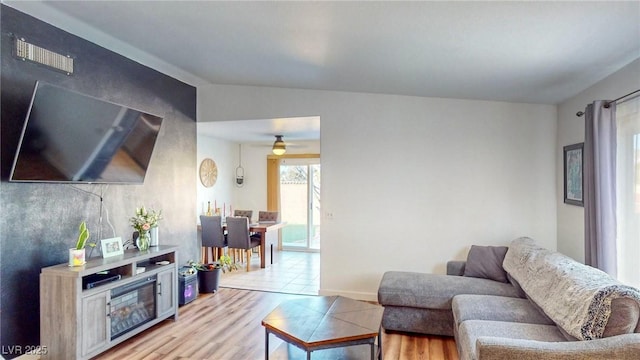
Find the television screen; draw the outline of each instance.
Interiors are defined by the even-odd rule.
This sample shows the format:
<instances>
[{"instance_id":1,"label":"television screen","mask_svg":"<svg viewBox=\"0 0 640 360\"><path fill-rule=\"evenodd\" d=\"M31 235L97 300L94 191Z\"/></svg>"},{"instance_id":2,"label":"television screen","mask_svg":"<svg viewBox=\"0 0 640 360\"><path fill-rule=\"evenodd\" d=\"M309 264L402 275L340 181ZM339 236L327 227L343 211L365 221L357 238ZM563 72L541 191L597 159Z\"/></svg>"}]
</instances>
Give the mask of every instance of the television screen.
<instances>
[{"instance_id":1,"label":"television screen","mask_svg":"<svg viewBox=\"0 0 640 360\"><path fill-rule=\"evenodd\" d=\"M160 117L82 94L43 82L36 82L35 87L11 172L10 181L29 182L117 183L132 184L143 183L162 121Z\"/></svg>"}]
</instances>

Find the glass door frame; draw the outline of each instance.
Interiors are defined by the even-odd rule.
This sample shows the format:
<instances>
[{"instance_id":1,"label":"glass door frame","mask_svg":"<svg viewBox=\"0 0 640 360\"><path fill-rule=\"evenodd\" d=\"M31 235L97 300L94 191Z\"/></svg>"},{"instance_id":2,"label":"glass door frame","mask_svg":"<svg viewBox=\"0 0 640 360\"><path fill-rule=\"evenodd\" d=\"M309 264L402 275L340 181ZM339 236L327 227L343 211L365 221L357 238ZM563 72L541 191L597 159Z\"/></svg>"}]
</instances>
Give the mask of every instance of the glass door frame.
<instances>
[{"instance_id":1,"label":"glass door frame","mask_svg":"<svg viewBox=\"0 0 640 360\"><path fill-rule=\"evenodd\" d=\"M321 159L320 154L312 153L314 154L285 154L280 156L270 155L267 156L267 207L269 211L281 211L280 195L280 165L282 159L318 159L317 164L321 165ZM320 251L317 249L309 248L309 239L306 247L287 247L286 250L310 251L309 252ZM279 231L278 249L283 251L282 236L282 231Z\"/></svg>"},{"instance_id":2,"label":"glass door frame","mask_svg":"<svg viewBox=\"0 0 640 360\"><path fill-rule=\"evenodd\" d=\"M301 207L294 213L305 213L304 220L304 228L305 232L299 234L293 239L295 243L286 243L286 234L282 244L283 250L312 251L319 251L320 247L319 241L314 241L315 235L319 229L320 211L319 207L320 203L320 193L316 194L316 185L321 185L320 179L315 180L316 176L320 170L320 158L306 158L304 159L286 159L280 162L280 175L287 167L301 169L298 171L294 171L293 176L297 179L288 179L293 181L302 179L299 174L302 174L304 187L304 211ZM285 217L288 209L283 209L281 216L284 221L292 220ZM286 192L283 192L281 187L281 201L287 201ZM302 225L299 218L295 225ZM287 233L287 227L282 231ZM291 199L296 203L295 199Z\"/></svg>"}]
</instances>

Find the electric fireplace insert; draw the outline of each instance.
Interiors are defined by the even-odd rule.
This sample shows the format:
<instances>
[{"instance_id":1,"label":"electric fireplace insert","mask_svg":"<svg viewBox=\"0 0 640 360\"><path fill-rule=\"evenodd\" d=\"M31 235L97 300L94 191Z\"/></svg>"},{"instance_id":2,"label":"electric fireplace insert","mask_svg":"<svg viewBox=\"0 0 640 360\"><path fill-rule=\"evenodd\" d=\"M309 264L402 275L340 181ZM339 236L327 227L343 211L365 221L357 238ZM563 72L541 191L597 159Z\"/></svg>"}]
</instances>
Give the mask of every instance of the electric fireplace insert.
<instances>
[{"instance_id":1,"label":"electric fireplace insert","mask_svg":"<svg viewBox=\"0 0 640 360\"><path fill-rule=\"evenodd\" d=\"M111 322L111 340L116 338L156 318L156 286L157 280L155 275L146 278L111 290L110 314Z\"/></svg>"}]
</instances>

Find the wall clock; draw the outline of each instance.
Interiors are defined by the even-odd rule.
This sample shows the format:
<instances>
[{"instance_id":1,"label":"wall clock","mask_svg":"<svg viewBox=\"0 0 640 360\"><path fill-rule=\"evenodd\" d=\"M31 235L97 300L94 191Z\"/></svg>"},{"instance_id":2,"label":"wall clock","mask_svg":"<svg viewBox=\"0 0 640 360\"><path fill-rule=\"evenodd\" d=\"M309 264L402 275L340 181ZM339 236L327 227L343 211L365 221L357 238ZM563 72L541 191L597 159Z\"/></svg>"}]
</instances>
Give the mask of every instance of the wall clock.
<instances>
[{"instance_id":1,"label":"wall clock","mask_svg":"<svg viewBox=\"0 0 640 360\"><path fill-rule=\"evenodd\" d=\"M217 164L210 158L206 158L201 162L199 170L199 174L201 182L205 187L212 187L216 182L218 174Z\"/></svg>"}]
</instances>

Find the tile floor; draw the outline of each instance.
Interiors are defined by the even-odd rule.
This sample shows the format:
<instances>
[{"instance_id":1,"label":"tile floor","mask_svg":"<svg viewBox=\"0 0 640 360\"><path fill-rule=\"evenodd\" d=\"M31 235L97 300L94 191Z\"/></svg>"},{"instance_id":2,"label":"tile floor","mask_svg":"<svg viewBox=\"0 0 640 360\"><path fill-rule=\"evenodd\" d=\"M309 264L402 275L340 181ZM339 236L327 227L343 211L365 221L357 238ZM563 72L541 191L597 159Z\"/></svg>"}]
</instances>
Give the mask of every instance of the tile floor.
<instances>
[{"instance_id":1,"label":"tile floor","mask_svg":"<svg viewBox=\"0 0 640 360\"><path fill-rule=\"evenodd\" d=\"M259 267L260 262L258 255L254 253L251 262L251 267L249 272L245 271L244 263L238 271L223 273L220 282L220 287L278 292L285 293L312 295L317 295L319 287L320 253L315 252L279 251L274 257L276 259L273 264L268 264L264 270Z\"/></svg>"}]
</instances>

